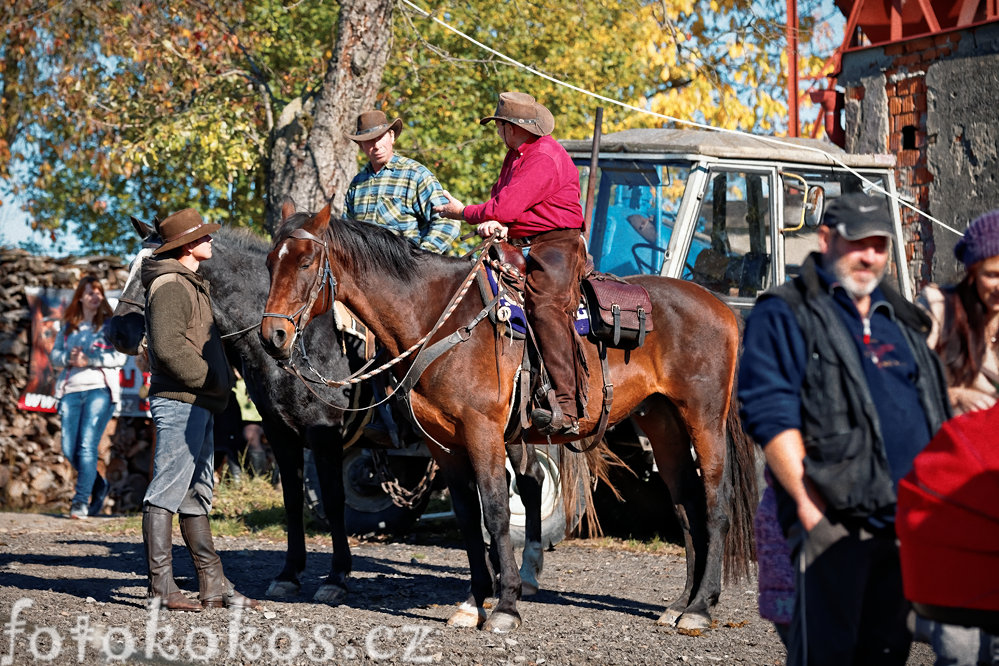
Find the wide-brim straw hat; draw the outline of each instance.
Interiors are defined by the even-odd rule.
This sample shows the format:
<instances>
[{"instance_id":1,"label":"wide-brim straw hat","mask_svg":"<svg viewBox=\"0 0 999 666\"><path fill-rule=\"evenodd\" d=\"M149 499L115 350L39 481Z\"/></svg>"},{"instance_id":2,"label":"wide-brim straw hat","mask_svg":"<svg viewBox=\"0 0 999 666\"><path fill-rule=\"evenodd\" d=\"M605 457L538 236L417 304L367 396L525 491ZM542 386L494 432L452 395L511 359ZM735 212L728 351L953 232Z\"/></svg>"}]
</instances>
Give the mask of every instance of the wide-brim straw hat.
<instances>
[{"instance_id":1,"label":"wide-brim straw hat","mask_svg":"<svg viewBox=\"0 0 999 666\"><path fill-rule=\"evenodd\" d=\"M356 142L375 140L390 130L394 131L396 138L402 133L402 118L396 118L390 124L385 113L379 110L363 111L357 118L356 134L345 134L346 137Z\"/></svg>"},{"instance_id":2,"label":"wide-brim straw hat","mask_svg":"<svg viewBox=\"0 0 999 666\"><path fill-rule=\"evenodd\" d=\"M480 120L480 124L484 125L493 120L504 120L522 128L531 133L538 136L547 136L553 132L555 123L552 113L544 106L536 101L534 97L526 93L518 92L504 92L500 94L495 113Z\"/></svg>"},{"instance_id":3,"label":"wide-brim straw hat","mask_svg":"<svg viewBox=\"0 0 999 666\"><path fill-rule=\"evenodd\" d=\"M172 214L157 224L157 230L163 240L162 244L154 250L152 254L159 254L170 250L213 233L222 227L217 223L206 223L195 209L189 208Z\"/></svg>"}]
</instances>

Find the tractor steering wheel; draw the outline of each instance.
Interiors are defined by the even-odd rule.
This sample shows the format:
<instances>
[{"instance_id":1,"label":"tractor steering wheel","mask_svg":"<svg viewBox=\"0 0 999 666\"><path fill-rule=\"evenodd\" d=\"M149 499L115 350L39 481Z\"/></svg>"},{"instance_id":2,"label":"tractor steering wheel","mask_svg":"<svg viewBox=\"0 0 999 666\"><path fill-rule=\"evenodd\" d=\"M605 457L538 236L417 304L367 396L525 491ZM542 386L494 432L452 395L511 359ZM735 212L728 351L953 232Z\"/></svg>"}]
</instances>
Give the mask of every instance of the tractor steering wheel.
<instances>
[{"instance_id":1,"label":"tractor steering wheel","mask_svg":"<svg viewBox=\"0 0 999 666\"><path fill-rule=\"evenodd\" d=\"M658 274L659 271L654 264L655 252L665 257L666 248L650 243L636 243L632 248L632 253L635 263L638 268L640 273L649 274ZM643 249L652 250L652 259L648 260L641 257L639 251Z\"/></svg>"}]
</instances>

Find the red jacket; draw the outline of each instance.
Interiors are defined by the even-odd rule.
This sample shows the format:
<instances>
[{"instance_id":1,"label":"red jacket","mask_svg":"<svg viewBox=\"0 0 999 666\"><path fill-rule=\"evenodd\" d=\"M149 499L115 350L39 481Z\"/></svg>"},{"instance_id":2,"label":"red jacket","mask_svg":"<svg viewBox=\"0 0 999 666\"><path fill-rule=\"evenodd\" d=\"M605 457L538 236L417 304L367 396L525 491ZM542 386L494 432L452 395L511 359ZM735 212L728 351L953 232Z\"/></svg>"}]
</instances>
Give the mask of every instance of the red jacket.
<instances>
[{"instance_id":1,"label":"red jacket","mask_svg":"<svg viewBox=\"0 0 999 666\"><path fill-rule=\"evenodd\" d=\"M999 611L999 409L999 405L986 410L970 412L947 421L930 443L915 459L913 469L899 484L896 526L899 539L905 597L916 603L959 608Z\"/></svg>"},{"instance_id":2,"label":"red jacket","mask_svg":"<svg viewBox=\"0 0 999 666\"><path fill-rule=\"evenodd\" d=\"M490 199L485 203L465 206L464 218L473 225L489 220L496 220L508 226L510 237L521 238L556 229L570 229L581 228L583 223L578 172L566 150L549 135L523 143L518 149L510 149L505 158L498 180L492 187Z\"/></svg>"}]
</instances>

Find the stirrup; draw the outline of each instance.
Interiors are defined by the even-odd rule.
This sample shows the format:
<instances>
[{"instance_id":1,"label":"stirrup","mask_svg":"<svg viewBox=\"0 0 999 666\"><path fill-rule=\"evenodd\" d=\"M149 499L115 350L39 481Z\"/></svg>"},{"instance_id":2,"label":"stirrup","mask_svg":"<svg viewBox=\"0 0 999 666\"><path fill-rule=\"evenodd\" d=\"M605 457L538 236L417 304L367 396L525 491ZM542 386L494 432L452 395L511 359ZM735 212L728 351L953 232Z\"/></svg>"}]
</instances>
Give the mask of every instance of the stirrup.
<instances>
[{"instance_id":1,"label":"stirrup","mask_svg":"<svg viewBox=\"0 0 999 666\"><path fill-rule=\"evenodd\" d=\"M563 415L559 409L559 414L553 414L552 410L541 408L535 408L531 413L531 422L540 434L548 436L555 435L579 435L579 427L578 420Z\"/></svg>"}]
</instances>

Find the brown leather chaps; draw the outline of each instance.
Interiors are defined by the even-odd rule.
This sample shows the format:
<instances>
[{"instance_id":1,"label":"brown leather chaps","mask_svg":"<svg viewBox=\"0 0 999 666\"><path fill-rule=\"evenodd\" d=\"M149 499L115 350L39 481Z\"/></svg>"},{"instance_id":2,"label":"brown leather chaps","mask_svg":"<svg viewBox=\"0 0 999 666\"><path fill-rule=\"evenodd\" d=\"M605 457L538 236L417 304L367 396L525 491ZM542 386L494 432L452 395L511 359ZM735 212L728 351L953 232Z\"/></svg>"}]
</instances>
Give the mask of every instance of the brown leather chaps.
<instances>
[{"instance_id":1,"label":"brown leather chaps","mask_svg":"<svg viewBox=\"0 0 999 666\"><path fill-rule=\"evenodd\" d=\"M525 309L539 345L543 361L553 385L561 409L566 416L581 418L581 409L577 404L585 406L588 383L588 373L579 338L573 323L580 298L579 283L586 260L585 248L580 229L560 229L539 234L530 239L526 274Z\"/></svg>"}]
</instances>

